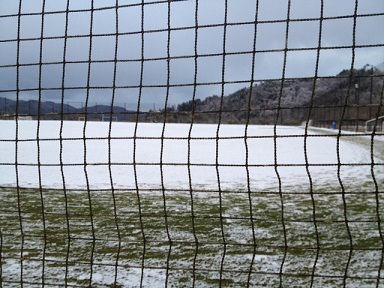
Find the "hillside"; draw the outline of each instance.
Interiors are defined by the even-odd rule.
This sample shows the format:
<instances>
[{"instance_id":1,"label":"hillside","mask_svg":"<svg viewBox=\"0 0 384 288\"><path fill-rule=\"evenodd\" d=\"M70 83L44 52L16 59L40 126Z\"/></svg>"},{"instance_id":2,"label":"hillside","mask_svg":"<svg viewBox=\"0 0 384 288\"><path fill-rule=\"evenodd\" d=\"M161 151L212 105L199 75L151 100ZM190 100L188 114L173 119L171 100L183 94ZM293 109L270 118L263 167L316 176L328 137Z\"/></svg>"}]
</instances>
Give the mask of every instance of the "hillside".
<instances>
[{"instance_id":1,"label":"hillside","mask_svg":"<svg viewBox=\"0 0 384 288\"><path fill-rule=\"evenodd\" d=\"M296 125L310 119L318 126L328 126L334 121L339 122L343 117L343 125L356 126L363 126L366 120L376 117L377 113L384 114L382 94L384 82L384 73L378 69L367 65L361 69L354 70L350 78L351 71L347 70L342 71L336 76L319 78L315 81L311 78L288 79L283 82L279 80L272 80L257 82L254 86L241 89L231 94L220 97L216 95L210 96L202 100L198 99L188 101L162 111L139 112L139 120L145 122L167 122L188 123L192 121L199 123L220 123L238 124L242 123L259 124L273 124ZM39 101L34 100L18 100L18 114L31 116L36 118L39 114L41 119L59 119L76 120L83 119L86 111L88 120L109 120L111 109L110 105L89 105L85 111L84 104L81 108L49 101ZM136 121L137 113L118 106L113 106L113 120L122 121ZM16 113L16 101L0 97L0 113L6 118Z\"/></svg>"},{"instance_id":2,"label":"hillside","mask_svg":"<svg viewBox=\"0 0 384 288\"><path fill-rule=\"evenodd\" d=\"M205 99L185 102L177 106L177 113L194 113L195 121L200 122L217 122L221 110L221 121L225 123L239 123L270 124L277 122L281 124L298 124L307 119L311 107L311 114L309 118L316 120L336 120L340 118L343 112L343 107L346 107L345 120L363 121L375 117L376 109L379 105L383 87L383 74L380 70L367 66L361 69L352 71L354 77L350 78L350 70L341 71L337 76L317 79L314 89L314 79L297 79L285 81L281 90L282 81L278 80L264 81L255 85L251 88L244 88L234 93L224 97L212 96ZM327 117L319 115L332 110L332 115ZM356 110L358 106L360 115L355 115L351 108ZM370 107L370 112L364 111Z\"/></svg>"}]
</instances>

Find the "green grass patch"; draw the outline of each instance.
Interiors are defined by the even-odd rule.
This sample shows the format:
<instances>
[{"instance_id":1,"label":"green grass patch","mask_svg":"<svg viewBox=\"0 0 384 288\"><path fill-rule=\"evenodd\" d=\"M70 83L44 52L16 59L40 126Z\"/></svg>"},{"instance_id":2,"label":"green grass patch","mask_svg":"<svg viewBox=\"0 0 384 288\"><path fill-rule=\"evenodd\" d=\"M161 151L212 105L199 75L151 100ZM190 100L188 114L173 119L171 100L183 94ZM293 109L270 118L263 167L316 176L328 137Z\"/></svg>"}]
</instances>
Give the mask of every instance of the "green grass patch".
<instances>
[{"instance_id":1,"label":"green grass patch","mask_svg":"<svg viewBox=\"0 0 384 288\"><path fill-rule=\"evenodd\" d=\"M313 191L313 197L308 193L279 194L274 191L243 193L209 193L202 191L187 192L165 191L165 202L162 192L134 192L105 192L69 191L7 188L0 190L1 264L1 283L41 283L44 277L46 284L94 285L91 287L113 287L115 269L119 269L117 283L123 287L129 277L140 279L143 270L145 282L157 277L157 281L165 281L168 272L168 284L180 287L202 286L211 287L245 287L250 280L251 286L272 286L281 284L305 286L309 284L339 286L347 268L348 281L353 285L375 285L381 263L383 244L379 229L378 217L384 219L384 198L383 187L373 191L371 185L362 185L364 191L348 190L343 193L334 193L338 189L325 187ZM155 277L149 271L157 271ZM384 232L384 223L379 227Z\"/></svg>"}]
</instances>

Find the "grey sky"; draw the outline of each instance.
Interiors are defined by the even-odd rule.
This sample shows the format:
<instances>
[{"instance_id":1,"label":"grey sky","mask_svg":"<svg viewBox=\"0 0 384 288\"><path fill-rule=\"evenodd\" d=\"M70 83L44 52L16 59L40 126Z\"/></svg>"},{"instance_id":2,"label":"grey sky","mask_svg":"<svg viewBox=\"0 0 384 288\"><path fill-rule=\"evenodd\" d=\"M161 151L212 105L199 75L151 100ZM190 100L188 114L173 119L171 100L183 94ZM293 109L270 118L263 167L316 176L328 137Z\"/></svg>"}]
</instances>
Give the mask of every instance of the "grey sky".
<instances>
[{"instance_id":1,"label":"grey sky","mask_svg":"<svg viewBox=\"0 0 384 288\"><path fill-rule=\"evenodd\" d=\"M169 93L170 105L192 99L194 78L195 67L194 58L182 58L195 54L195 0L171 2L171 28L192 27L192 29L171 30L169 53L171 57L182 57L170 61L170 84L182 87L171 87ZM117 63L116 86L133 87L116 89L116 102L136 105L139 89L141 61L141 6L124 6L142 2L138 0L119 0L119 31L118 60L131 60ZM52 64L63 61L64 41L66 13L45 14L44 21L44 37L58 37L58 39L44 39L42 62L51 64L42 66L42 88L61 88L62 63ZM167 55L168 35L167 30L153 33L144 33L144 59L162 58L162 60L144 61L143 86L167 85ZM4 66L16 64L17 41L1 41L17 39L17 17L0 17L0 91L16 89L16 68ZM35 64L39 63L41 24L41 15L21 16L20 39L19 64ZM323 20L321 47L352 46L353 17L346 17L341 19ZM292 21L289 27L288 48L314 48L318 47L319 21ZM256 50L284 49L285 44L286 22L274 23L258 23ZM357 18L355 45L384 44L381 30L384 25L384 15ZM290 51L287 56L286 77L309 77L314 76L317 50ZM319 68L320 76L334 75L351 66L352 49L321 49ZM226 33L226 52L248 52L253 50L254 24L228 26ZM268 79L281 78L284 52L256 53L255 79ZM198 28L197 51L199 55L223 53L223 26ZM251 77L252 53L226 56L225 81L249 81ZM197 83L222 82L222 56L197 58ZM162 3L144 5L144 30L162 30L168 27L168 3L153 1ZM198 26L224 23L224 0L199 0ZM254 22L256 0L228 0L228 23ZM287 0L259 0L259 21L283 20L287 18ZM114 63L91 63L90 87L112 87ZM292 0L290 19L318 18L320 14L320 0ZM114 34L116 30L114 8L94 11L93 34ZM92 60L110 60L114 59L115 35L92 38ZM89 36L67 39L66 61L87 61L89 57ZM90 11L69 12L68 35L73 36L90 34ZM81 87L87 84L87 63L66 64L65 87ZM359 68L366 64L378 64L384 61L384 47L356 48L355 67ZM355 0L324 0L324 17L353 15ZM159 109L164 103L166 88L145 87L142 91L142 108L147 109L154 105ZM39 65L20 66L19 84L21 89L34 89L38 87ZM384 13L384 2L380 0L358 0L358 14ZM111 89L90 89L90 102L109 103L111 98ZM0 15L18 14L19 1L11 0L0 0ZM221 85L198 85L196 96L202 98L221 93ZM38 13L42 11L42 0L23 0L22 13ZM65 89L65 101L85 101L86 89ZM45 0L45 11L66 11L67 0ZM91 8L91 0L70 0L70 11ZM61 90L42 91L43 100L60 100ZM94 0L94 8L115 6L116 0ZM250 84L245 83L225 84L225 95ZM39 91L25 91L19 95L25 99L37 99ZM0 96L14 97L14 93L0 93Z\"/></svg>"}]
</instances>

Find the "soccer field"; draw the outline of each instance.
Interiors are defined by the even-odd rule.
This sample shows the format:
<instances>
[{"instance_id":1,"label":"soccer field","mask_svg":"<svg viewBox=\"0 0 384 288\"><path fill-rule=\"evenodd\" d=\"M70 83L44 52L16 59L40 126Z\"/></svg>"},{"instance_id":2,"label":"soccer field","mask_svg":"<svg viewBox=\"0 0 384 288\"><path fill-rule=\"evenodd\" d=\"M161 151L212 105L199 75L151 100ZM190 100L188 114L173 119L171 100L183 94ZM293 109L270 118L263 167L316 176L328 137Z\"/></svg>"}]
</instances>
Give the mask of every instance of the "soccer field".
<instances>
[{"instance_id":1,"label":"soccer field","mask_svg":"<svg viewBox=\"0 0 384 288\"><path fill-rule=\"evenodd\" d=\"M0 212L1 218L1 283L8 287L19 287L21 282L28 287L52 286L99 287L137 287L141 285L148 287L223 287L293 286L335 287L345 284L349 287L375 287L383 281L383 225L378 219L383 219L383 136L375 136L372 147L369 135L344 134L338 138L329 130L309 130L307 138L303 127L248 126L232 125L201 125L173 124L154 124L139 123L135 133L135 123L112 123L111 131L107 122L64 122L42 121L39 127L35 121L20 121L16 130L15 121L1 121Z\"/></svg>"}]
</instances>

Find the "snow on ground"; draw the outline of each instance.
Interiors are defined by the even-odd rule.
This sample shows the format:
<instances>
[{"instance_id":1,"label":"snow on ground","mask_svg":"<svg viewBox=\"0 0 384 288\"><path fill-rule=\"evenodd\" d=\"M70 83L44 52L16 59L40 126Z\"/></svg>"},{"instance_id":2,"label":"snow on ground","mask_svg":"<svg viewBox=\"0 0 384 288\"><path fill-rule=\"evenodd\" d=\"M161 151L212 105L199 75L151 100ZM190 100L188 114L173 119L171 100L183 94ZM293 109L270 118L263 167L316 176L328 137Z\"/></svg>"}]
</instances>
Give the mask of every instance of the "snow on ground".
<instances>
[{"instance_id":1,"label":"snow on ground","mask_svg":"<svg viewBox=\"0 0 384 288\"><path fill-rule=\"evenodd\" d=\"M0 121L1 136L0 147L0 186L14 186L18 183L22 187L39 187L39 162L41 175L41 186L48 188L63 188L63 177L67 188L86 188L88 184L91 189L107 189L111 187L110 168L112 173L112 180L115 188L136 188L134 163L136 163L137 180L139 188L158 188L163 184L166 189L189 188L188 159L190 159L190 169L193 188L204 187L214 189L218 188L218 175L222 189L247 189L247 170L244 166L248 160L250 185L252 189L277 189L279 184L277 172L281 180L283 191L293 186L309 184L309 178L306 170L304 134L305 130L300 127L276 127L276 150L273 136L275 134L273 126L249 126L247 131L248 159L244 138L246 126L236 125L221 125L219 131L216 125L194 124L191 131L191 140L188 139L190 124L166 124L164 133L165 141L161 141L163 124L139 123L135 136L135 123L114 123L109 135L109 123L101 122L88 122L84 127L84 122L66 121L60 131L60 121L42 121L38 127L38 121L19 121L17 136L15 121ZM319 185L339 183L337 170L338 155L341 163L340 178L344 182L371 178L371 155L369 147L341 139L338 151L336 137L321 136L318 132L309 132L306 147L309 172L314 183ZM375 168L376 176L382 175L383 166L378 164ZM17 158L18 180L16 176L15 162ZM374 158L375 163L383 163L382 159ZM219 174L217 174L215 163L219 164ZM190 155L188 155L188 143L190 143ZM63 172L59 164L63 163ZM216 140L216 132L220 138ZM63 139L60 143L60 133ZM281 165L275 169L275 164Z\"/></svg>"},{"instance_id":2,"label":"snow on ground","mask_svg":"<svg viewBox=\"0 0 384 288\"><path fill-rule=\"evenodd\" d=\"M339 131L309 128L307 138L303 127L252 126L232 125L210 125L166 124L162 142L163 124L139 123L135 134L135 123L113 123L110 131L108 122L63 122L55 121L18 121L0 121L0 199L2 281L10 287L18 287L22 280L28 283L63 283L96 287L109 287L115 283L123 287L178 287L196 280L196 287L217 287L221 277L235 287L241 287L248 283L248 271L252 271L251 285L279 286L279 269L283 266L283 281L288 285L308 286L331 287L343 285L345 267L349 264L347 283L348 287L375 286L382 252L382 239L377 228L377 217L382 196L373 185L373 175L379 184L379 192L383 183L384 136L375 135L372 147L370 135L354 136L343 132L344 136L336 137ZM155 189L150 193L140 193L141 210L139 212L136 193L110 193L111 183L116 188ZM354 252L347 247L350 240L345 226L345 207L348 207L348 218ZM206 193L205 189L218 189L218 176L221 188L235 193ZM56 190L25 189L16 194L13 187L60 188ZM313 188L319 190L312 201L309 192L309 179L313 180ZM278 195L279 177L282 191L300 191L305 193ZM283 227L287 233L286 260L283 254ZM247 189L248 176L253 194L235 192ZM315 205L318 234L314 232L313 213ZM347 193L327 194L339 190L341 180ZM91 188L108 190L87 194L87 185ZM171 191L190 188L190 183L193 189L193 205L189 191ZM114 276L117 252L119 256L116 280ZM66 187L76 189L62 193L63 179ZM282 228L281 213L283 208L286 222ZM162 183L166 189L166 200L160 190ZM250 225L251 205L255 229ZM317 235L320 242L318 258L316 254ZM311 278L316 257L316 277ZM142 232L146 238L146 248L141 247L143 243ZM355 190L372 193L348 193ZM164 218L165 201L168 218ZM92 204L92 220L90 216L90 200ZM256 241L258 249L254 250L253 241ZM199 241L199 250L196 245L195 236ZM141 269L143 257L146 267ZM223 248L223 236L227 245Z\"/></svg>"}]
</instances>

